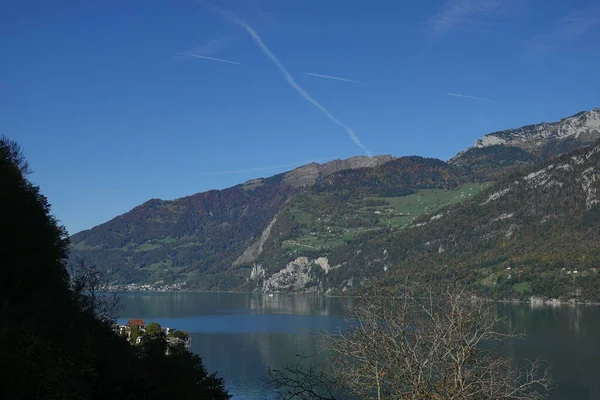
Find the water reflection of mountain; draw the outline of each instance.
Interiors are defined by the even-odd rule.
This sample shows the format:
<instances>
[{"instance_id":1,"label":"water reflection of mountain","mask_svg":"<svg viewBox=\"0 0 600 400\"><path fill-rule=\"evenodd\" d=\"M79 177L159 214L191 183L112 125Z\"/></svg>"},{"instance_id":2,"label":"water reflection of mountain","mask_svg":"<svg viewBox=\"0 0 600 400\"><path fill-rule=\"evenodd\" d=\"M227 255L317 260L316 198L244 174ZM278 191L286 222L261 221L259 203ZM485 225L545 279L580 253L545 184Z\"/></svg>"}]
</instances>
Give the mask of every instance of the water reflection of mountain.
<instances>
[{"instance_id":1,"label":"water reflection of mountain","mask_svg":"<svg viewBox=\"0 0 600 400\"><path fill-rule=\"evenodd\" d=\"M192 339L192 350L202 356L209 370L218 371L226 380L233 393L244 393L243 399L252 398L252 393L258 398L264 399L267 391L263 383L268 368L280 368L295 361L297 354L311 355L317 353L313 335L323 330L335 329L340 324L339 319L343 313L343 305L349 300L313 295L291 295L275 294L271 297L263 294L250 294L173 292L169 293L146 293L126 294L123 298L124 308L123 312L124 318L143 318L156 321L164 325L190 331Z\"/></svg>"},{"instance_id":2,"label":"water reflection of mountain","mask_svg":"<svg viewBox=\"0 0 600 400\"><path fill-rule=\"evenodd\" d=\"M596 306L552 306L532 307L528 305L500 305L499 314L505 317L506 328L517 330L527 335L523 341L511 341L501 348L501 352L518 360L544 358L552 364L552 374L557 387L550 396L550 400L575 399L600 399L600 363L600 342L597 338L600 331L600 308Z\"/></svg>"},{"instance_id":3,"label":"water reflection of mountain","mask_svg":"<svg viewBox=\"0 0 600 400\"><path fill-rule=\"evenodd\" d=\"M249 308L253 310L268 313L302 314L315 315L330 315L341 316L343 313L343 307L344 303L349 303L351 299L332 298L320 295L297 295L273 294L272 297L263 294L249 297Z\"/></svg>"},{"instance_id":4,"label":"water reflection of mountain","mask_svg":"<svg viewBox=\"0 0 600 400\"><path fill-rule=\"evenodd\" d=\"M290 363L294 362L297 354L314 354L316 350L314 339L309 335L301 334L260 333L228 334L201 334L192 334L193 342L192 351L196 352L202 356L206 365L210 370L219 371L219 375L224 377L227 384L233 393L239 392L244 393L244 398L252 398L251 394L260 399L270 389L263 384L268 368L281 368Z\"/></svg>"},{"instance_id":5,"label":"water reflection of mountain","mask_svg":"<svg viewBox=\"0 0 600 400\"><path fill-rule=\"evenodd\" d=\"M273 314L343 316L343 305L352 301L352 299L333 298L320 295L297 295L275 294L271 297L263 294L206 293L186 292L146 293L141 293L125 293L122 298L125 308L122 313L125 316L135 316L142 315L148 318L159 318L188 317L200 315L219 314L246 313L250 310L254 313Z\"/></svg>"},{"instance_id":6,"label":"water reflection of mountain","mask_svg":"<svg viewBox=\"0 0 600 400\"><path fill-rule=\"evenodd\" d=\"M313 354L316 349L310 335L324 329L335 329L343 312L343 305L353 300L311 295L288 295L276 294L272 297L260 294L204 293L141 293L126 295L123 300L126 307L121 314L126 318L141 318L158 321L168 326L191 331L192 349L204 358L209 370L219 370L233 393L243 393L242 399L265 399L265 388L262 381L268 367L279 368L293 361L298 353ZM498 311L505 319L504 328L524 332L528 335L524 341L511 341L497 350L518 360L544 358L553 365L553 378L560 387L551 395L550 400L577 399L600 399L600 307L584 306L533 307L522 304L498 304Z\"/></svg>"}]
</instances>

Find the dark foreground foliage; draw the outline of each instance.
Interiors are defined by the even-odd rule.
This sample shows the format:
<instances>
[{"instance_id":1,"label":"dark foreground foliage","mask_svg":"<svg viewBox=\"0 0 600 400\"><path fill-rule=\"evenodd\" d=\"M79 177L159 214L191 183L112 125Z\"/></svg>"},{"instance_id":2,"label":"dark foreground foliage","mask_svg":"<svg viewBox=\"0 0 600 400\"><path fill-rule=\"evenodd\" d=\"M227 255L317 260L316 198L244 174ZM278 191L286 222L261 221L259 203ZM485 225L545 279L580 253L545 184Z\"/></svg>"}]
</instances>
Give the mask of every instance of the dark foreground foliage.
<instances>
[{"instance_id":1,"label":"dark foreground foliage","mask_svg":"<svg viewBox=\"0 0 600 400\"><path fill-rule=\"evenodd\" d=\"M81 290L82 285L72 285L66 267L68 248L67 233L50 214L50 205L39 189L26 179L28 166L15 143L2 137L0 141L0 254L2 277L0 281L0 356L6 371L0 376L0 398L5 399L210 399L230 399L222 380L207 372L200 358L183 348L175 348L166 355L165 337L158 335L145 342L144 346L134 347L113 333L103 310L99 310L94 300L86 299L87 292Z\"/></svg>"}]
</instances>

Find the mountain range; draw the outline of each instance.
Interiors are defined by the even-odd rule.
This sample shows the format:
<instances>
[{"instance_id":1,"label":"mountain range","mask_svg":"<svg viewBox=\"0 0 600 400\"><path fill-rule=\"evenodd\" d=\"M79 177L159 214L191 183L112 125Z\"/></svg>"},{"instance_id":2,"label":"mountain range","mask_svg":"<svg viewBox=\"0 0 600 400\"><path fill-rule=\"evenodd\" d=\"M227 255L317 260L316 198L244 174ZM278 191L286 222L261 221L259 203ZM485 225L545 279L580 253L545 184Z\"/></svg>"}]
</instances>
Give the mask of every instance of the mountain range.
<instances>
[{"instance_id":1,"label":"mountain range","mask_svg":"<svg viewBox=\"0 0 600 400\"><path fill-rule=\"evenodd\" d=\"M213 190L173 200L152 199L122 215L71 237L71 263L81 258L98 266L114 284L141 283L155 285L183 284L189 289L336 293L351 290L367 280L378 279L391 282L420 275L422 279L443 280L454 279L487 295L505 298L545 297L596 300L596 267L600 267L599 223L600 179L600 108L551 123L543 123L488 134L447 162L433 158L392 156L358 157L321 164L313 163L267 178L256 179L222 190Z\"/></svg>"}]
</instances>

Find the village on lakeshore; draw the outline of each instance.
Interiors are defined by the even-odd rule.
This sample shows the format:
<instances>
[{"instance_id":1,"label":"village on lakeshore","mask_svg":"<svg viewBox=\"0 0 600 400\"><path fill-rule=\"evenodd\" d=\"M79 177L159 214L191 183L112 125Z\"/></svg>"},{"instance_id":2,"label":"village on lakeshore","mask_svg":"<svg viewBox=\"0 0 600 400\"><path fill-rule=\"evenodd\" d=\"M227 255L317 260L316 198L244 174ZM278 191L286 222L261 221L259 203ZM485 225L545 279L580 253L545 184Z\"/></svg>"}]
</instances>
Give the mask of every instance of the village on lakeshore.
<instances>
[{"instance_id":1,"label":"village on lakeshore","mask_svg":"<svg viewBox=\"0 0 600 400\"><path fill-rule=\"evenodd\" d=\"M177 291L181 291L185 290L185 283L183 282L168 285L163 283L159 281L151 284L136 284L132 283L126 284L110 284L102 286L102 290L109 292L128 292L149 291L160 292Z\"/></svg>"},{"instance_id":2,"label":"village on lakeshore","mask_svg":"<svg viewBox=\"0 0 600 400\"><path fill-rule=\"evenodd\" d=\"M191 339L187 333L183 331L167 327L163 327L159 324L155 322L146 323L145 319L130 319L125 325L113 324L112 328L115 333L120 336L126 338L129 343L133 345L139 345L143 343L145 338L149 336L163 334L165 338L167 346L167 354L171 352L171 349L176 347L189 349L191 345Z\"/></svg>"}]
</instances>

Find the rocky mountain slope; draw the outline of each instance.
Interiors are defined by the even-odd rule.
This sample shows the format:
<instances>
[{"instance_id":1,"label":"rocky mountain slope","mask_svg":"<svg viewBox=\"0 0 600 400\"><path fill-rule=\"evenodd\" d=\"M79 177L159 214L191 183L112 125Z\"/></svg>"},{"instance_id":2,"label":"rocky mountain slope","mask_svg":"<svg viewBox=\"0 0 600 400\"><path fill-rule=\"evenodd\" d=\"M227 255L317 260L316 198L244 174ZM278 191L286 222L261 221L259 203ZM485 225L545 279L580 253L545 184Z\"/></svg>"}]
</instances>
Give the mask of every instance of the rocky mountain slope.
<instances>
[{"instance_id":1,"label":"rocky mountain slope","mask_svg":"<svg viewBox=\"0 0 600 400\"><path fill-rule=\"evenodd\" d=\"M425 279L432 282L456 280L486 295L502 298L528 298L532 296L596 301L600 300L600 187L600 143L557 158L545 164L511 176L465 201L417 218L405 229L375 231L363 234L362 238L331 249L321 249L290 260L281 270L271 273L262 263L255 264L253 273L247 275L258 290L312 291L351 290L365 280L381 279L390 283L407 279Z\"/></svg>"},{"instance_id":2,"label":"rocky mountain slope","mask_svg":"<svg viewBox=\"0 0 600 400\"><path fill-rule=\"evenodd\" d=\"M276 273L282 267L300 257L310 257L321 252L326 255L331 250L362 239L365 233L402 229L414 219L452 203L460 202L488 186L484 183L472 183L462 170L455 168L440 160L417 157L402 157L375 168L341 171L328 177L285 204L277 215L261 235L257 243L250 246L236 264L241 269L254 267L260 262L260 274ZM258 274L255 267L253 274Z\"/></svg>"},{"instance_id":3,"label":"rocky mountain slope","mask_svg":"<svg viewBox=\"0 0 600 400\"><path fill-rule=\"evenodd\" d=\"M475 141L474 147L481 148L500 144L508 146L515 146L532 151L547 144L549 142L555 142L567 139L575 139L579 140L583 143L588 143L600 139L600 108L589 111L580 112L570 117L562 119L558 122L529 125L516 129L510 129L485 135L484 137Z\"/></svg>"},{"instance_id":4,"label":"rocky mountain slope","mask_svg":"<svg viewBox=\"0 0 600 400\"><path fill-rule=\"evenodd\" d=\"M348 289L377 275L392 280L416 271L437 279L450 273L491 294L511 297L534 293L554 293L545 286L539 287L542 275L556 277L555 268L574 268L581 254L589 271L598 254L587 238L595 238L595 232L586 231L595 214L597 173L596 153L569 161L563 157L564 166L558 167L559 155L580 148L598 135L598 109L548 124L541 124L491 134L447 162L419 157L358 157L321 164L313 163L270 178L252 180L228 189L205 192L171 201L151 200L125 214L92 229L71 236L72 262L81 257L100 266L114 283L185 283L187 287L211 290L321 291ZM520 273L518 282L498 284L499 268L521 268L533 264L537 269L531 280ZM520 173L541 163L550 168L528 178ZM545 175L552 176L541 184L528 184ZM585 197L580 185L589 185ZM557 254L552 245L564 250Z\"/></svg>"},{"instance_id":5,"label":"rocky mountain slope","mask_svg":"<svg viewBox=\"0 0 600 400\"><path fill-rule=\"evenodd\" d=\"M576 149L600 139L600 109L595 109L591 111L585 111L553 123L543 123L491 133L475 141L474 146L458 154L449 161L452 165L467 167L472 174L485 179L498 179L507 173L517 170L525 166L545 161L559 155Z\"/></svg>"}]
</instances>

